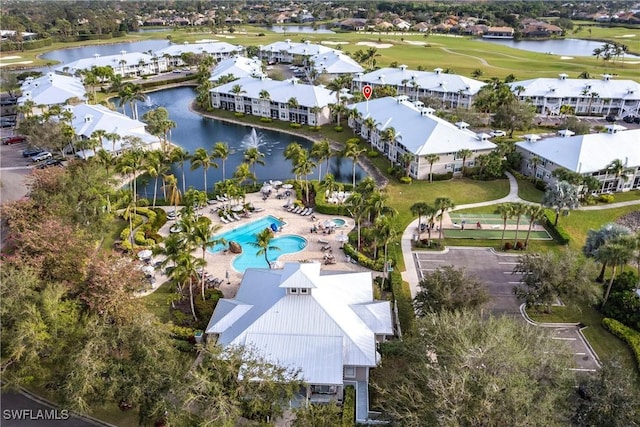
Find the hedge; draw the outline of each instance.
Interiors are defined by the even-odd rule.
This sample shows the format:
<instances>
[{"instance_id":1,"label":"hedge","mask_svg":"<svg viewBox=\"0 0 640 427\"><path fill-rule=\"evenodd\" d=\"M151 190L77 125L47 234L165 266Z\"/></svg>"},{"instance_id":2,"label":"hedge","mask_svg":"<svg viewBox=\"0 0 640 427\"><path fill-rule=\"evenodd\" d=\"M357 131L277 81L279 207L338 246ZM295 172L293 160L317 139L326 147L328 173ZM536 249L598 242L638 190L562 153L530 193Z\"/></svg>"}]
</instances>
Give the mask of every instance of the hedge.
<instances>
[{"instance_id":1,"label":"hedge","mask_svg":"<svg viewBox=\"0 0 640 427\"><path fill-rule=\"evenodd\" d=\"M361 265L372 270L379 271L383 271L384 265L384 260L382 259L373 260L363 254L359 252L349 243L345 243L343 247L344 253L349 256L356 261ZM388 261L394 261L389 259Z\"/></svg>"},{"instance_id":2,"label":"hedge","mask_svg":"<svg viewBox=\"0 0 640 427\"><path fill-rule=\"evenodd\" d=\"M453 177L453 172L448 172L444 174L433 174L432 177L432 181L440 181L451 180Z\"/></svg>"},{"instance_id":3,"label":"hedge","mask_svg":"<svg viewBox=\"0 0 640 427\"><path fill-rule=\"evenodd\" d=\"M640 333L616 320L611 318L604 318L602 321L603 326L609 331L616 336L627 343L634 354L638 368L640 368Z\"/></svg>"},{"instance_id":4,"label":"hedge","mask_svg":"<svg viewBox=\"0 0 640 427\"><path fill-rule=\"evenodd\" d=\"M399 323L403 334L407 333L411 330L414 319L414 309L411 297L411 295L406 292L404 287L402 277L400 272L394 270L390 275L391 289L398 308Z\"/></svg>"},{"instance_id":5,"label":"hedge","mask_svg":"<svg viewBox=\"0 0 640 427\"><path fill-rule=\"evenodd\" d=\"M342 416L342 420L341 427L351 427L355 426L355 409L356 401L355 389L352 385L347 385L344 390L344 395Z\"/></svg>"},{"instance_id":6,"label":"hedge","mask_svg":"<svg viewBox=\"0 0 640 427\"><path fill-rule=\"evenodd\" d=\"M556 215L554 210L545 210L545 215L547 224L547 228L552 237L556 240L559 244L564 245L568 244L570 240L570 234L560 225L554 225Z\"/></svg>"}]
</instances>

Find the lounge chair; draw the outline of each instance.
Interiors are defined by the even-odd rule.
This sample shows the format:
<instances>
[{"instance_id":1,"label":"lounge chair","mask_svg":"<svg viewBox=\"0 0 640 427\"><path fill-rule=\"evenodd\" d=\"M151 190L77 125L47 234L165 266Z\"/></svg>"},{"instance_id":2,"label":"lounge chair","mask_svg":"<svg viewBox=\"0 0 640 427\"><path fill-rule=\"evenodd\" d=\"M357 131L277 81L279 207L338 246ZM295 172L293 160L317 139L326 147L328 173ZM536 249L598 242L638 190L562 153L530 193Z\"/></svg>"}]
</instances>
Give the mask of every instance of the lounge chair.
<instances>
[{"instance_id":1,"label":"lounge chair","mask_svg":"<svg viewBox=\"0 0 640 427\"><path fill-rule=\"evenodd\" d=\"M220 202L224 202L225 201L220 195L216 195L216 199Z\"/></svg>"},{"instance_id":2,"label":"lounge chair","mask_svg":"<svg viewBox=\"0 0 640 427\"><path fill-rule=\"evenodd\" d=\"M306 214L307 210L307 208L303 208L300 212L298 212L299 215L304 216Z\"/></svg>"},{"instance_id":3,"label":"lounge chair","mask_svg":"<svg viewBox=\"0 0 640 427\"><path fill-rule=\"evenodd\" d=\"M318 243L323 244L327 244L330 242L325 239L318 239Z\"/></svg>"},{"instance_id":4,"label":"lounge chair","mask_svg":"<svg viewBox=\"0 0 640 427\"><path fill-rule=\"evenodd\" d=\"M242 218L238 216L238 214L234 212L234 213L231 214L231 215L236 221L240 221Z\"/></svg>"},{"instance_id":5,"label":"lounge chair","mask_svg":"<svg viewBox=\"0 0 640 427\"><path fill-rule=\"evenodd\" d=\"M288 212L292 212L296 209L298 208L294 205L290 205L287 209Z\"/></svg>"},{"instance_id":6,"label":"lounge chair","mask_svg":"<svg viewBox=\"0 0 640 427\"><path fill-rule=\"evenodd\" d=\"M218 203L218 200L211 199L207 201L207 204L210 205L214 205Z\"/></svg>"},{"instance_id":7,"label":"lounge chair","mask_svg":"<svg viewBox=\"0 0 640 427\"><path fill-rule=\"evenodd\" d=\"M253 212L262 212L266 209L259 207L257 208L255 208Z\"/></svg>"},{"instance_id":8,"label":"lounge chair","mask_svg":"<svg viewBox=\"0 0 640 427\"><path fill-rule=\"evenodd\" d=\"M225 224L227 224L230 222L222 216L219 217L221 222Z\"/></svg>"},{"instance_id":9,"label":"lounge chair","mask_svg":"<svg viewBox=\"0 0 640 427\"><path fill-rule=\"evenodd\" d=\"M313 210L312 208L308 208L307 212L303 215L308 216L309 216L313 214Z\"/></svg>"}]
</instances>

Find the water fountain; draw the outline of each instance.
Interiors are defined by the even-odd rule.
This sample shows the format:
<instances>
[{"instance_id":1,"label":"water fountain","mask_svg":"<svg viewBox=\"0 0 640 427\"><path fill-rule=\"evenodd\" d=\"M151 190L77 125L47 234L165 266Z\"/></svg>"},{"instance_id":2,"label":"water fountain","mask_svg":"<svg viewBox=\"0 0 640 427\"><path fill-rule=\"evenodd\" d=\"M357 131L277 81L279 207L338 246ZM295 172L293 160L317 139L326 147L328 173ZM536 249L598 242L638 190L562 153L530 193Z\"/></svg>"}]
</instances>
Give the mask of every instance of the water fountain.
<instances>
[{"instance_id":1,"label":"water fountain","mask_svg":"<svg viewBox=\"0 0 640 427\"><path fill-rule=\"evenodd\" d=\"M153 107L154 105L153 101L152 100L150 95L145 95L144 105L149 108Z\"/></svg>"},{"instance_id":2,"label":"water fountain","mask_svg":"<svg viewBox=\"0 0 640 427\"><path fill-rule=\"evenodd\" d=\"M263 134L258 134L255 128L252 128L251 132L245 136L242 140L241 144L243 149L246 150L251 148L255 148L262 152L261 147L266 147L265 151L268 156L271 152L273 147L279 143L278 141L273 142L268 140Z\"/></svg>"}]
</instances>

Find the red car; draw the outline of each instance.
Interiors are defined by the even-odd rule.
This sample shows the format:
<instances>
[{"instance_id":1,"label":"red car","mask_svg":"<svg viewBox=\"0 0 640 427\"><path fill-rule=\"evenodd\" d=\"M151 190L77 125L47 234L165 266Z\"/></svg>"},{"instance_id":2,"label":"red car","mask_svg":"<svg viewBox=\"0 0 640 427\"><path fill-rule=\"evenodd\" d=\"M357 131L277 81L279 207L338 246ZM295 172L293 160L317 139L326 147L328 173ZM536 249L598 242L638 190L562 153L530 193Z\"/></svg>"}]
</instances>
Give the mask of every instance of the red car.
<instances>
[{"instance_id":1,"label":"red car","mask_svg":"<svg viewBox=\"0 0 640 427\"><path fill-rule=\"evenodd\" d=\"M23 135L13 135L15 136L10 136L2 138L2 143L5 145L9 145L24 142L26 141L27 137Z\"/></svg>"}]
</instances>

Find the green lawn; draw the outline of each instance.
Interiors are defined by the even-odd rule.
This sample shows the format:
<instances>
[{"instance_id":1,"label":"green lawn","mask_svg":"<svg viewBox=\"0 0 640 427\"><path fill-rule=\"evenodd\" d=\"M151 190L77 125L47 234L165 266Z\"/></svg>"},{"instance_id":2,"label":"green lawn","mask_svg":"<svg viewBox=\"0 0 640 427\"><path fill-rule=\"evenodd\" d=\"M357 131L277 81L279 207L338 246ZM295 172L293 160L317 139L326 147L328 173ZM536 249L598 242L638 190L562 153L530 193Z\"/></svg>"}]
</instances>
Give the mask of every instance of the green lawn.
<instances>
[{"instance_id":1,"label":"green lawn","mask_svg":"<svg viewBox=\"0 0 640 427\"><path fill-rule=\"evenodd\" d=\"M173 289L173 285L168 280L152 293L141 298L142 303L145 305L148 311L156 315L161 322L166 323L172 320L169 309L170 303L176 294Z\"/></svg>"},{"instance_id":2,"label":"green lawn","mask_svg":"<svg viewBox=\"0 0 640 427\"><path fill-rule=\"evenodd\" d=\"M116 217L109 225L109 229L104 233L103 240L101 244L101 248L108 250L113 248L115 242L120 239L120 234L125 227L128 227L128 222L120 217Z\"/></svg>"},{"instance_id":3,"label":"green lawn","mask_svg":"<svg viewBox=\"0 0 640 427\"><path fill-rule=\"evenodd\" d=\"M518 180L518 196L524 200L536 203L541 203L544 192L537 189L533 183L527 180Z\"/></svg>"},{"instance_id":4,"label":"green lawn","mask_svg":"<svg viewBox=\"0 0 640 427\"><path fill-rule=\"evenodd\" d=\"M587 305L583 305L578 307L552 307L552 314L546 314L539 313L533 310L528 310L527 313L533 320L540 322L558 323L559 322L580 322L587 327L583 332L586 337L601 361L607 361L615 358L619 358L628 371L637 373L635 362L632 352L625 343L607 331L602 325L602 320L603 316L593 307Z\"/></svg>"},{"instance_id":5,"label":"green lawn","mask_svg":"<svg viewBox=\"0 0 640 427\"><path fill-rule=\"evenodd\" d=\"M625 202L627 201L640 200L640 190L632 190L632 191L616 193L614 195L614 201L611 203ZM598 203L598 205L607 205L604 203Z\"/></svg>"}]
</instances>

